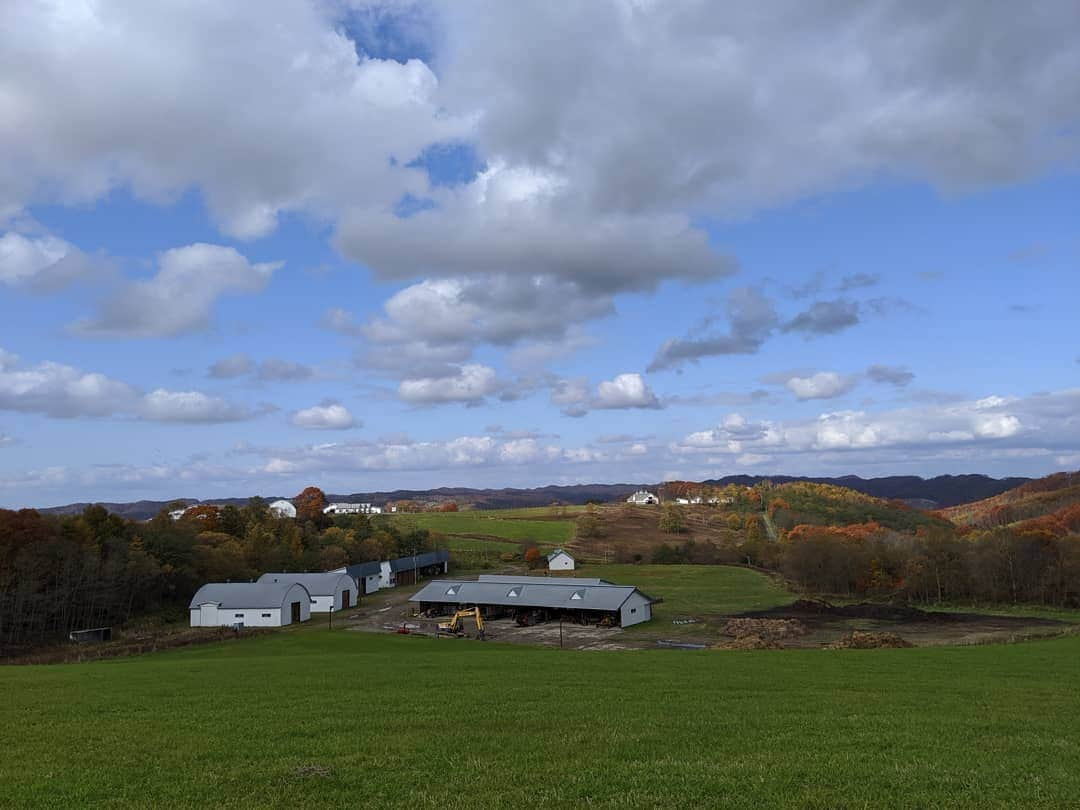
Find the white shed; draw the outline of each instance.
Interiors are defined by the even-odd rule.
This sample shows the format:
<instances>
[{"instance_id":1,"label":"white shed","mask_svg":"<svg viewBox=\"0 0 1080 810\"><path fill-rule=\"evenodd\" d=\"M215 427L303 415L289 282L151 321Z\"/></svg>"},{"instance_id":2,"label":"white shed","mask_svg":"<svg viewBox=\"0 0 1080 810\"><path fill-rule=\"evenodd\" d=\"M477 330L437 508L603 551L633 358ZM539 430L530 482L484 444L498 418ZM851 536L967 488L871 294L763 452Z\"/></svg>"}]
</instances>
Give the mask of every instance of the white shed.
<instances>
[{"instance_id":1,"label":"white shed","mask_svg":"<svg viewBox=\"0 0 1080 810\"><path fill-rule=\"evenodd\" d=\"M311 612L311 596L307 588L297 582L281 583L212 583L203 586L196 592L189 605L191 627L206 627L238 625L248 627L277 627L309 620Z\"/></svg>"},{"instance_id":2,"label":"white shed","mask_svg":"<svg viewBox=\"0 0 1080 810\"><path fill-rule=\"evenodd\" d=\"M275 514L278 518L296 518L297 513L295 507L290 501L281 499L273 502L269 506L269 510Z\"/></svg>"},{"instance_id":3,"label":"white shed","mask_svg":"<svg viewBox=\"0 0 1080 810\"><path fill-rule=\"evenodd\" d=\"M283 573L265 573L259 578L258 583L277 583L281 584L298 583L304 586L310 594L312 602L311 613L329 613L351 608L358 604L357 585L356 580L344 572L312 573Z\"/></svg>"},{"instance_id":4,"label":"white shed","mask_svg":"<svg viewBox=\"0 0 1080 810\"><path fill-rule=\"evenodd\" d=\"M652 620L651 605L653 600L635 588L626 600L619 607L620 619L620 626L625 627Z\"/></svg>"},{"instance_id":5,"label":"white shed","mask_svg":"<svg viewBox=\"0 0 1080 810\"><path fill-rule=\"evenodd\" d=\"M573 557L562 549L557 549L547 556L548 565L548 569L552 571L571 571L575 570L575 561Z\"/></svg>"}]
</instances>

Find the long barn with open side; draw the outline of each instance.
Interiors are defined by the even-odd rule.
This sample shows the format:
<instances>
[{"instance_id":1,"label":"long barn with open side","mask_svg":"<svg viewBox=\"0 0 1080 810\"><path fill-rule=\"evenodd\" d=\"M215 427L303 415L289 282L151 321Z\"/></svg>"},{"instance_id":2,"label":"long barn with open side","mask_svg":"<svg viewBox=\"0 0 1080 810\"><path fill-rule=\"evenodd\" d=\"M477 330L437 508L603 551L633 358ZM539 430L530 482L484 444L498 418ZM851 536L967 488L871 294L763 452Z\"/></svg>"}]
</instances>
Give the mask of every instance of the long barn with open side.
<instances>
[{"instance_id":1,"label":"long barn with open side","mask_svg":"<svg viewBox=\"0 0 1080 810\"><path fill-rule=\"evenodd\" d=\"M651 609L654 600L633 586L612 584L598 579L586 579L484 575L479 581L433 580L408 600L417 605L420 611L441 614L468 607L480 607L485 617L518 616L524 613L539 613L543 619L563 619L580 623L616 625L626 627L648 621L652 618Z\"/></svg>"}]
</instances>

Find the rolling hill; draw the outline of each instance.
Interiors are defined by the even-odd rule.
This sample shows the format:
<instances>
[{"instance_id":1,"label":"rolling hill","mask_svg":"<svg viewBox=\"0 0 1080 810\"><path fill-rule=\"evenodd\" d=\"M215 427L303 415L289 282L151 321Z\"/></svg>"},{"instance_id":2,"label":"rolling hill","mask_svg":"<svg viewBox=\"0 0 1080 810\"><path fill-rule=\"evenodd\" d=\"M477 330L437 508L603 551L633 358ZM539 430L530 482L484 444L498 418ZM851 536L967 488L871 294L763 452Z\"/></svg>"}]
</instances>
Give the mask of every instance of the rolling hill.
<instances>
[{"instance_id":1,"label":"rolling hill","mask_svg":"<svg viewBox=\"0 0 1080 810\"><path fill-rule=\"evenodd\" d=\"M1080 503L1080 471L1058 473L1028 482L995 496L939 510L938 514L958 525L976 528L992 528L1049 516Z\"/></svg>"}]
</instances>

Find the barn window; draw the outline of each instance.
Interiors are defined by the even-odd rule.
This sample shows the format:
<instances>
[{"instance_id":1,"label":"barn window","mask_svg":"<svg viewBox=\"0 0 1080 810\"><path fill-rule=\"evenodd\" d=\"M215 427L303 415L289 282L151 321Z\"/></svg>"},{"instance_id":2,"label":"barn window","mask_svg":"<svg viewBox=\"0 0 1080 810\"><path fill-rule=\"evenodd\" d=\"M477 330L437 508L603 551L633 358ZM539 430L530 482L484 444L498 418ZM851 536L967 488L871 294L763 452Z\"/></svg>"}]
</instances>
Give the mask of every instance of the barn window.
<instances>
[{"instance_id":1,"label":"barn window","mask_svg":"<svg viewBox=\"0 0 1080 810\"><path fill-rule=\"evenodd\" d=\"M242 613L235 613L234 616L234 618L240 618L240 619L244 618L244 614Z\"/></svg>"},{"instance_id":2,"label":"barn window","mask_svg":"<svg viewBox=\"0 0 1080 810\"><path fill-rule=\"evenodd\" d=\"M271 618L273 614L269 613L263 613L261 614L262 618Z\"/></svg>"},{"instance_id":3,"label":"barn window","mask_svg":"<svg viewBox=\"0 0 1080 810\"><path fill-rule=\"evenodd\" d=\"M634 613L636 613L636 608L631 608L630 612L633 614Z\"/></svg>"}]
</instances>

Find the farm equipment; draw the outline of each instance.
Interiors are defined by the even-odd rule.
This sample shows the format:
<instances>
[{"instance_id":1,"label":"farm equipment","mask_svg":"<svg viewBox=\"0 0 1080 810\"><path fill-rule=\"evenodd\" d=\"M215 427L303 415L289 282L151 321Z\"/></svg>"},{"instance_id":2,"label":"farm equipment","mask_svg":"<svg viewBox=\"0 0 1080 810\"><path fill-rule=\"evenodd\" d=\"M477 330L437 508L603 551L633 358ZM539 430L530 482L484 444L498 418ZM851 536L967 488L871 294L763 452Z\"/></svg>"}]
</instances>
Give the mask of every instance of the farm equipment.
<instances>
[{"instance_id":1,"label":"farm equipment","mask_svg":"<svg viewBox=\"0 0 1080 810\"><path fill-rule=\"evenodd\" d=\"M476 639L484 641L485 635L484 623L479 606L469 609L457 611L449 622L439 622L437 630L438 634L452 635L459 638L464 636L463 620L470 617L474 620L477 631Z\"/></svg>"}]
</instances>

